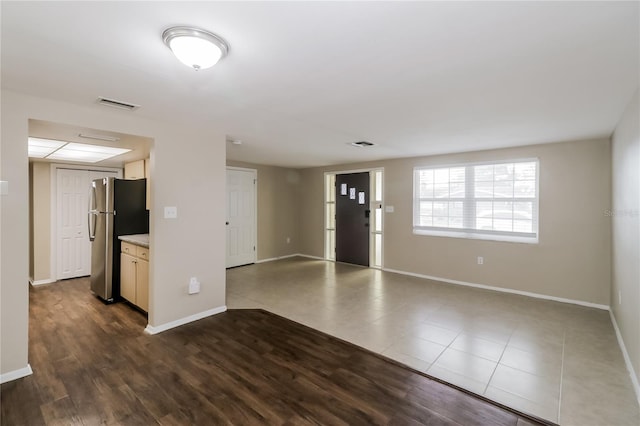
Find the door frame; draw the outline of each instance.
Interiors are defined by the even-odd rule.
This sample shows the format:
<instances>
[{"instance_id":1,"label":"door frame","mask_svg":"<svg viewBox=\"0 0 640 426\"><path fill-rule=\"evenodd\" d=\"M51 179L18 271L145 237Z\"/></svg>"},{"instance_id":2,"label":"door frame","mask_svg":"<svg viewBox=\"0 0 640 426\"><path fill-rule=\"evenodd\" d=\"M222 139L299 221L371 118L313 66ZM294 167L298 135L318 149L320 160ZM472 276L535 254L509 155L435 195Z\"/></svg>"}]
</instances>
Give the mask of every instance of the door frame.
<instances>
[{"instance_id":1,"label":"door frame","mask_svg":"<svg viewBox=\"0 0 640 426\"><path fill-rule=\"evenodd\" d=\"M259 246L258 237L258 170L256 169L243 167L231 166L226 166L225 175L225 217L227 213L227 185L226 178L227 176L226 171L231 170L249 172L253 174L255 182L254 189L254 213L253 217L254 227L253 238L255 249L253 255L253 263L257 263L257 255ZM226 227L225 230L225 253L227 253L227 246L228 242L226 238ZM225 256L225 263L226 261L226 254Z\"/></svg>"},{"instance_id":2,"label":"door frame","mask_svg":"<svg viewBox=\"0 0 640 426\"><path fill-rule=\"evenodd\" d=\"M58 169L64 169L81 170L103 172L115 172L117 178L122 178L123 172L122 168L112 167L96 166L73 164L52 163L50 167L50 257L50 279L46 280L50 283L57 282L59 273L57 260L58 256L57 250L58 226L57 185L57 173ZM38 282L38 284L45 284L46 282Z\"/></svg>"},{"instance_id":3,"label":"door frame","mask_svg":"<svg viewBox=\"0 0 640 426\"><path fill-rule=\"evenodd\" d=\"M359 173L368 172L370 180L369 201L370 208L374 203L382 205L381 216L382 231L378 234L382 236L383 243L380 249L381 254L380 265L375 265L375 233L371 231L373 228L373 214L370 219L369 248L369 268L380 269L384 269L384 241L385 219L384 202L385 198L384 171L384 167L371 167L373 168L342 170L330 171L325 171L323 175L323 233L323 239L324 243L323 247L324 259L335 262L335 233L333 246L334 258L328 258L325 251L328 243L327 232L327 225L328 221L327 214L327 204L328 204L326 183L327 181L327 176L332 175ZM382 199L379 201L375 200L375 193L376 189L375 182L375 171L382 171L382 191L381 189Z\"/></svg>"}]
</instances>

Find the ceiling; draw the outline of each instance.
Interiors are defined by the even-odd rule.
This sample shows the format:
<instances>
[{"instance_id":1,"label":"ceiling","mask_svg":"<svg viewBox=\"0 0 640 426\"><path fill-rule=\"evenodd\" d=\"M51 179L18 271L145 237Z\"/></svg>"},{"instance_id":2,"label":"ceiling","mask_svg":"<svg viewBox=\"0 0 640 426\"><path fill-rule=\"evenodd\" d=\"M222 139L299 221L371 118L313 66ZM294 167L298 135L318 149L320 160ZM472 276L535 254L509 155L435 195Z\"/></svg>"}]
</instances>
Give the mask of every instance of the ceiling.
<instances>
[{"instance_id":1,"label":"ceiling","mask_svg":"<svg viewBox=\"0 0 640 426\"><path fill-rule=\"evenodd\" d=\"M103 2L1 2L2 9L2 88L97 108L98 95L142 105L132 114L158 120L205 124L243 141L242 145L227 144L227 158L296 168L380 159L457 152L610 136L639 83L639 2ZM229 43L230 54L213 68L196 72L180 63L162 43L161 32L172 25L194 25L216 33ZM370 148L357 148L347 144L361 139L377 144Z\"/></svg>"}]
</instances>

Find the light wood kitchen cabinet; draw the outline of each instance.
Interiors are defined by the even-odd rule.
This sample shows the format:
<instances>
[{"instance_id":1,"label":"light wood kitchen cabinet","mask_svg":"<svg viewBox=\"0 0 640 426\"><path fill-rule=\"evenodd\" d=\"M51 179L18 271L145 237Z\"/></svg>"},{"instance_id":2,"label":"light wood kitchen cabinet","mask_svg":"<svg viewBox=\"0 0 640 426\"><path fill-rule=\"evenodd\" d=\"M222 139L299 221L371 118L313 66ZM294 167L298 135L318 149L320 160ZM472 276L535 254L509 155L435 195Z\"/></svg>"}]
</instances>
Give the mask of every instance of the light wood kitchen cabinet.
<instances>
[{"instance_id":1,"label":"light wood kitchen cabinet","mask_svg":"<svg viewBox=\"0 0 640 426\"><path fill-rule=\"evenodd\" d=\"M135 304L136 298L136 258L121 251L121 268L120 291L122 297Z\"/></svg>"},{"instance_id":2,"label":"light wood kitchen cabinet","mask_svg":"<svg viewBox=\"0 0 640 426\"><path fill-rule=\"evenodd\" d=\"M124 170L124 178L127 179L132 180L145 178L145 160L140 160L128 163L125 163Z\"/></svg>"},{"instance_id":3,"label":"light wood kitchen cabinet","mask_svg":"<svg viewBox=\"0 0 640 426\"><path fill-rule=\"evenodd\" d=\"M149 302L149 262L144 260L138 259L136 266L136 305L138 306L146 312L148 312Z\"/></svg>"},{"instance_id":4,"label":"light wood kitchen cabinet","mask_svg":"<svg viewBox=\"0 0 640 426\"><path fill-rule=\"evenodd\" d=\"M121 296L148 313L149 303L149 252L148 248L136 245L126 242L122 242L121 247Z\"/></svg>"}]
</instances>

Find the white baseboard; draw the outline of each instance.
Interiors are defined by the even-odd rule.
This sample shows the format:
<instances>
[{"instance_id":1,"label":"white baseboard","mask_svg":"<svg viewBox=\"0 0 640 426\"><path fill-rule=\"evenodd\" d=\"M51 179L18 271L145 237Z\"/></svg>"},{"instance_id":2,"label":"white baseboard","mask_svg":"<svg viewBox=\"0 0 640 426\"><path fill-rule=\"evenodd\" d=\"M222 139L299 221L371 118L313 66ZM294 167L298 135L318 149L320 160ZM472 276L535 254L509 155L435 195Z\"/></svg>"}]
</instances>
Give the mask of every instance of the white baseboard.
<instances>
[{"instance_id":1,"label":"white baseboard","mask_svg":"<svg viewBox=\"0 0 640 426\"><path fill-rule=\"evenodd\" d=\"M262 259L255 262L256 264L260 263L264 263L279 260L289 258L297 256L296 254L290 254L292 255L288 255L270 258Z\"/></svg>"},{"instance_id":2,"label":"white baseboard","mask_svg":"<svg viewBox=\"0 0 640 426\"><path fill-rule=\"evenodd\" d=\"M506 288L490 286L486 285L473 283L426 275L386 268L381 268L384 271L426 279L482 289L507 293L521 295L535 298L572 304L604 310L609 310L609 306L600 304L577 300L558 297L536 293Z\"/></svg>"},{"instance_id":3,"label":"white baseboard","mask_svg":"<svg viewBox=\"0 0 640 426\"><path fill-rule=\"evenodd\" d=\"M639 381L632 364L620 331L616 321L615 316L611 310L609 310L610 315L617 339L625 361L626 366L632 382L638 403L640 404L640 385Z\"/></svg>"},{"instance_id":4,"label":"white baseboard","mask_svg":"<svg viewBox=\"0 0 640 426\"><path fill-rule=\"evenodd\" d=\"M274 261L280 259L277 257L273 257L275 258L269 258L257 260L256 261L255 263L257 264L269 262Z\"/></svg>"},{"instance_id":5,"label":"white baseboard","mask_svg":"<svg viewBox=\"0 0 640 426\"><path fill-rule=\"evenodd\" d=\"M157 326L152 326L148 324L144 331L149 334L154 335L185 324L195 321L217 314L227 311L226 305L225 305L192 315L173 321Z\"/></svg>"},{"instance_id":6,"label":"white baseboard","mask_svg":"<svg viewBox=\"0 0 640 426\"><path fill-rule=\"evenodd\" d=\"M256 264L260 263L264 263L273 261L285 259L295 257L303 257L313 259L322 260L326 260L323 258L304 254L296 253L297 254L292 254L278 257L262 259L255 262Z\"/></svg>"},{"instance_id":7,"label":"white baseboard","mask_svg":"<svg viewBox=\"0 0 640 426\"><path fill-rule=\"evenodd\" d=\"M57 280L53 279L35 280L35 281L31 279L29 281L32 286L37 286L47 284L55 283L56 281Z\"/></svg>"},{"instance_id":8,"label":"white baseboard","mask_svg":"<svg viewBox=\"0 0 640 426\"><path fill-rule=\"evenodd\" d=\"M33 374L33 372L30 365L28 363L27 366L21 369L16 370L6 373L0 375L0 384L4 383L25 377Z\"/></svg>"},{"instance_id":9,"label":"white baseboard","mask_svg":"<svg viewBox=\"0 0 640 426\"><path fill-rule=\"evenodd\" d=\"M315 256L304 254L299 253L294 255L295 256L303 257L316 260L328 260L322 257Z\"/></svg>"}]
</instances>

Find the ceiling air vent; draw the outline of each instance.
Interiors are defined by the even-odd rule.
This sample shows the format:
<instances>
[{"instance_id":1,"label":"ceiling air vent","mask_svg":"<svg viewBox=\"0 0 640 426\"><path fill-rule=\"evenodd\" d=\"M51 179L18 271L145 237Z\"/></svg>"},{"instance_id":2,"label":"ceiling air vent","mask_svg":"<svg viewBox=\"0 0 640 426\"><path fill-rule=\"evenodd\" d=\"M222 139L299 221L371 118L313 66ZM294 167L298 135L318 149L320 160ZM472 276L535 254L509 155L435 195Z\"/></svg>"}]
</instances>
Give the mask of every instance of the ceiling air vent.
<instances>
[{"instance_id":1,"label":"ceiling air vent","mask_svg":"<svg viewBox=\"0 0 640 426\"><path fill-rule=\"evenodd\" d=\"M370 147L375 145L376 144L366 141L357 141L359 142L355 142L349 143L349 144L356 147Z\"/></svg>"},{"instance_id":2,"label":"ceiling air vent","mask_svg":"<svg viewBox=\"0 0 640 426\"><path fill-rule=\"evenodd\" d=\"M97 103L103 105L126 110L132 111L137 109L141 106L125 102L107 98L103 97L99 97Z\"/></svg>"}]
</instances>

